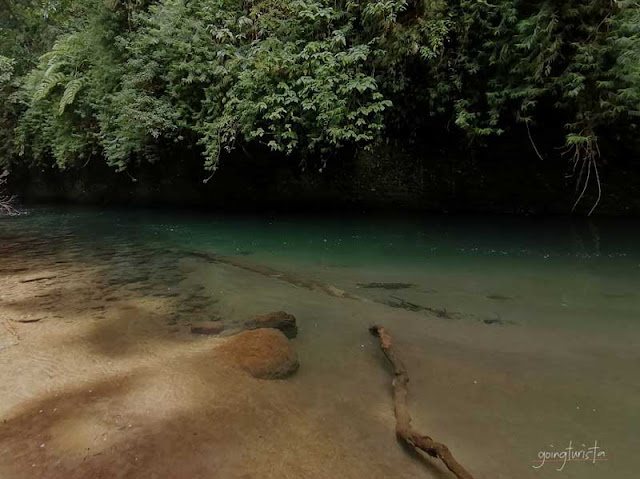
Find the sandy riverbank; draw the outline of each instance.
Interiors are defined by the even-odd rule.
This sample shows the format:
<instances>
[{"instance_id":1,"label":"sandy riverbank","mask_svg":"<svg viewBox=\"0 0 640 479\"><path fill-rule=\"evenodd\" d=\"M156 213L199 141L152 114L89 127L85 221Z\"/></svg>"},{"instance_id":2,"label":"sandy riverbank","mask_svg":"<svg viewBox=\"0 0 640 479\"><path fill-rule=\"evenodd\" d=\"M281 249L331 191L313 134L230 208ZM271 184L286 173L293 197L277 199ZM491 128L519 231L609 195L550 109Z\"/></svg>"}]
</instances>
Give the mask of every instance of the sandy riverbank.
<instances>
[{"instance_id":1,"label":"sandy riverbank","mask_svg":"<svg viewBox=\"0 0 640 479\"><path fill-rule=\"evenodd\" d=\"M0 478L107 478L451 478L442 465L410 455L395 440L388 365L366 328L374 321L388 327L404 351L412 381L412 410L416 427L448 444L460 461L479 478L496 479L633 477L633 454L639 443L636 368L640 354L622 335L605 338L585 332L434 319L381 304L333 297L228 265L206 263L190 257L178 260L175 271L168 267L123 285L101 266L64 257L64 252L38 257L11 251L0 260L0 461ZM192 336L187 325L194 317L216 314L231 322L280 308L297 315L301 334L294 340L302 367L291 379L276 381L257 380L216 357L215 350L225 339ZM549 464L539 470L532 469L539 451L564 447L570 441L588 444L596 440L608 452L608 463L569 463L561 473Z\"/></svg>"}]
</instances>

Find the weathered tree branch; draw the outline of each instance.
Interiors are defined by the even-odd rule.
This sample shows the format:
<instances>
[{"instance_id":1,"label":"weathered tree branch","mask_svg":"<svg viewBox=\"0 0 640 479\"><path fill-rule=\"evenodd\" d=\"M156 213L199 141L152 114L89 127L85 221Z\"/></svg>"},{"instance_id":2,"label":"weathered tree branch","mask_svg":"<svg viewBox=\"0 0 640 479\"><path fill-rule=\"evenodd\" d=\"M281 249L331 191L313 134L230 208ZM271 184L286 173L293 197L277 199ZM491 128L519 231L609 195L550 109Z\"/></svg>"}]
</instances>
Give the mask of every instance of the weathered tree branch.
<instances>
[{"instance_id":1,"label":"weathered tree branch","mask_svg":"<svg viewBox=\"0 0 640 479\"><path fill-rule=\"evenodd\" d=\"M22 213L14 207L15 197L7 195L2 193L7 181L8 173L7 171L3 171L0 175L0 215L4 214L10 216L18 216Z\"/></svg>"},{"instance_id":2,"label":"weathered tree branch","mask_svg":"<svg viewBox=\"0 0 640 479\"><path fill-rule=\"evenodd\" d=\"M19 216L20 212L12 206L13 198L0 197L0 212L9 216Z\"/></svg>"},{"instance_id":3,"label":"weathered tree branch","mask_svg":"<svg viewBox=\"0 0 640 479\"><path fill-rule=\"evenodd\" d=\"M435 458L441 459L448 469L459 479L473 479L472 475L456 461L449 449L446 445L434 441L431 437L422 435L411 427L411 417L409 413L407 402L409 377L404 364L392 346L391 335L381 326L372 326L369 331L379 338L381 347L385 355L392 365L394 370L393 393L396 422L396 435L416 450L420 450Z\"/></svg>"},{"instance_id":4,"label":"weathered tree branch","mask_svg":"<svg viewBox=\"0 0 640 479\"><path fill-rule=\"evenodd\" d=\"M280 271L264 265L246 262L230 256L224 256L212 253L193 251L191 255L205 259L210 262L224 264L282 281L293 285L313 291L319 291L333 297L360 300L364 299L342 290L330 284L325 283L300 277L291 273Z\"/></svg>"}]
</instances>

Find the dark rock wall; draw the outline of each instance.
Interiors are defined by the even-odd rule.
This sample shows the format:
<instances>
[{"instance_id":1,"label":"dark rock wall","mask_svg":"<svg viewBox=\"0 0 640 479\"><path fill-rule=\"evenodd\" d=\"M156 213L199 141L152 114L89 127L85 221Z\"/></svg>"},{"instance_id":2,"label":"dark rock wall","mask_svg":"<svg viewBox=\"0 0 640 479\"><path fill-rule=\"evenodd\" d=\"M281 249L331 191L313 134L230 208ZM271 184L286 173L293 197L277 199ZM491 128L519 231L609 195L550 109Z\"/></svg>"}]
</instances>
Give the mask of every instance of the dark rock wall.
<instances>
[{"instance_id":1,"label":"dark rock wall","mask_svg":"<svg viewBox=\"0 0 640 479\"><path fill-rule=\"evenodd\" d=\"M98 161L83 168L61 171L55 168L37 168L13 173L13 188L25 203L46 203L59 202L100 205L188 206L222 210L286 210L295 211L344 209L369 210L409 210L443 212L482 212L524 214L568 214L578 194L568 161L560 156L539 158L529 143L518 140L513 142L501 141L499 145L473 150L463 147L442 149L388 142L367 150L342 154L324 163L318 160L302 162L296 158L278 158L263 152L251 155L237 153L224 159L218 172L206 184L207 173L203 171L201 159L192 152L177 152L155 163L127 172L117 172ZM637 215L640 211L640 161L631 154L601 164L600 175L603 191L598 213L610 215ZM587 212L597 197L595 181L588 190L578 209L579 214Z\"/></svg>"}]
</instances>

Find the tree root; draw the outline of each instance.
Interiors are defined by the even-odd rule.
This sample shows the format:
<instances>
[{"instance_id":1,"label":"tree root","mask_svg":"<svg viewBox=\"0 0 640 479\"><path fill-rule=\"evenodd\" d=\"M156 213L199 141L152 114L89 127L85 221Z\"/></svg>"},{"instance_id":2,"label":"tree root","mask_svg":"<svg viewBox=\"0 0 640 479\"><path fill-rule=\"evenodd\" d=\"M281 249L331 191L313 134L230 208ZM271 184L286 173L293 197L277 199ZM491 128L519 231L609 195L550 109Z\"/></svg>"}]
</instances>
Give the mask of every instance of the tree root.
<instances>
[{"instance_id":1,"label":"tree root","mask_svg":"<svg viewBox=\"0 0 640 479\"><path fill-rule=\"evenodd\" d=\"M407 402L409 377L404 364L393 348L391 337L383 327L373 325L369 330L373 335L378 336L382 350L394 369L393 394L396 422L396 436L404 441L416 450L422 451L432 457L440 459L453 474L459 479L473 479L472 475L456 461L449 449L446 445L434 441L431 437L422 435L411 427L411 417L409 413Z\"/></svg>"}]
</instances>

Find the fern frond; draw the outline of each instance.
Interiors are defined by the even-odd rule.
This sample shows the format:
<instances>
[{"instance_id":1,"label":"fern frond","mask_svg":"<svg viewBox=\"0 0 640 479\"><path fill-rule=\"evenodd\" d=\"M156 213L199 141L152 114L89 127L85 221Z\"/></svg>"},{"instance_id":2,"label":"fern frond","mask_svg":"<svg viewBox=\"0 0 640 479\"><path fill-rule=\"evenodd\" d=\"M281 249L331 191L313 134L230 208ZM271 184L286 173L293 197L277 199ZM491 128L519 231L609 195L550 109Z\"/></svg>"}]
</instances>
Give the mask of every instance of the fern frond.
<instances>
[{"instance_id":1,"label":"fern frond","mask_svg":"<svg viewBox=\"0 0 640 479\"><path fill-rule=\"evenodd\" d=\"M83 79L74 79L66 84L65 90L60 101L58 113L62 115L64 111L67 106L72 104L77 94L83 86Z\"/></svg>"},{"instance_id":2,"label":"fern frond","mask_svg":"<svg viewBox=\"0 0 640 479\"><path fill-rule=\"evenodd\" d=\"M65 78L65 74L61 72L56 72L44 77L41 82L37 85L33 99L37 101L41 100L47 97L52 90L61 83L62 83Z\"/></svg>"}]
</instances>

